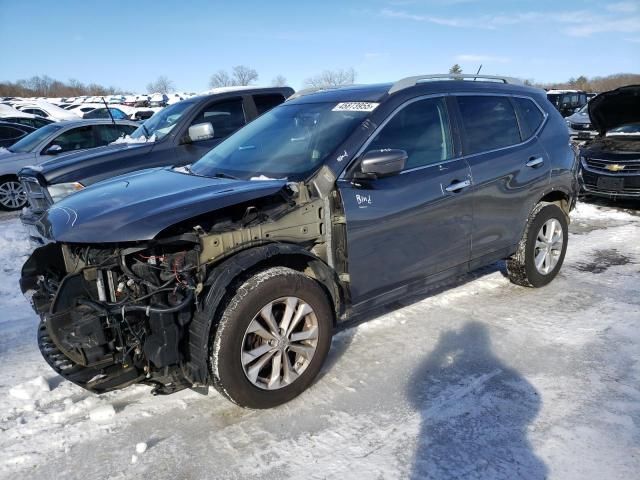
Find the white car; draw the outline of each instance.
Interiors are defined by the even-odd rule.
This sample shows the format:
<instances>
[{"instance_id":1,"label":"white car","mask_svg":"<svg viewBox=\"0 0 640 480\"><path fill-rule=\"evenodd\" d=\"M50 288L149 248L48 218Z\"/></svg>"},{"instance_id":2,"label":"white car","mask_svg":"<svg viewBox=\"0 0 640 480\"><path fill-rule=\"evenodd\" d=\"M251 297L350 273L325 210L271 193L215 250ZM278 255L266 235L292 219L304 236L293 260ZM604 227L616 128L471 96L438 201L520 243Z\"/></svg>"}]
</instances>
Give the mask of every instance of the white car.
<instances>
[{"instance_id":1,"label":"white car","mask_svg":"<svg viewBox=\"0 0 640 480\"><path fill-rule=\"evenodd\" d=\"M42 101L23 101L14 104L14 107L22 112L40 116L40 117L47 118L54 121L71 120L77 119L77 115L64 109L50 103Z\"/></svg>"}]
</instances>

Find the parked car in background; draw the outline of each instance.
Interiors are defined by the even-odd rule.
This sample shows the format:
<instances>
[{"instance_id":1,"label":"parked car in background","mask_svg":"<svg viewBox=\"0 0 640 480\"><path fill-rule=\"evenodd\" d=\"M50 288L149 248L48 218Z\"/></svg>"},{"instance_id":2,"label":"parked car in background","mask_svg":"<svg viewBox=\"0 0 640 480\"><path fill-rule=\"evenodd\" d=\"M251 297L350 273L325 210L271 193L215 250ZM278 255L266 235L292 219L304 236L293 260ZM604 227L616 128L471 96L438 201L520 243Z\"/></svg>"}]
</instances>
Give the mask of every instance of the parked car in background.
<instances>
[{"instance_id":1,"label":"parked car in background","mask_svg":"<svg viewBox=\"0 0 640 480\"><path fill-rule=\"evenodd\" d=\"M37 168L25 168L20 173L20 177L29 196L30 207L20 216L32 239L37 242L42 241L42 234L36 229L36 224L48 207L61 198L63 194L51 195L51 191L71 193L100 181L119 175L137 170L162 166L181 166L193 163L231 134L261 114L282 103L294 92L288 87L244 89L240 91L227 90L223 93L191 98L166 107L141 125L127 138L119 143L87 152L62 157L46 163Z\"/></svg>"},{"instance_id":2,"label":"parked car in background","mask_svg":"<svg viewBox=\"0 0 640 480\"><path fill-rule=\"evenodd\" d=\"M83 119L107 119L112 118L118 120L129 119L129 116L122 110L118 108L114 107L109 107L107 108L103 107L101 108L97 108L83 115Z\"/></svg>"},{"instance_id":3,"label":"parked car in background","mask_svg":"<svg viewBox=\"0 0 640 480\"><path fill-rule=\"evenodd\" d=\"M28 126L35 128L39 128L52 122L52 120L28 113L23 112L7 105L0 104L0 121L10 122Z\"/></svg>"},{"instance_id":4,"label":"parked car in background","mask_svg":"<svg viewBox=\"0 0 640 480\"><path fill-rule=\"evenodd\" d=\"M586 92L579 90L550 90L546 92L548 99L564 117L571 115L588 103Z\"/></svg>"},{"instance_id":5,"label":"parked car in background","mask_svg":"<svg viewBox=\"0 0 640 480\"><path fill-rule=\"evenodd\" d=\"M640 199L640 85L630 85L600 94L590 101L588 110L593 124L598 133L597 137L583 146L580 153L581 163L580 175L583 193L615 199L631 198Z\"/></svg>"},{"instance_id":6,"label":"parked car in background","mask_svg":"<svg viewBox=\"0 0 640 480\"><path fill-rule=\"evenodd\" d=\"M62 108L47 102L42 101L32 102L29 101L25 102L20 102L15 104L13 107L23 112L35 115L55 121L69 120L73 120L77 118L74 114Z\"/></svg>"},{"instance_id":7,"label":"parked car in background","mask_svg":"<svg viewBox=\"0 0 640 480\"><path fill-rule=\"evenodd\" d=\"M31 165L35 171L40 164L57 156L63 157L67 153L79 150L85 150L107 145L123 135L130 134L139 126L130 120L116 121L115 125L109 120L77 120L70 121L55 122L40 128L27 135L0 153L0 209L13 210L20 209L26 205L27 197L18 179L18 173L24 166Z\"/></svg>"},{"instance_id":8,"label":"parked car in background","mask_svg":"<svg viewBox=\"0 0 640 480\"><path fill-rule=\"evenodd\" d=\"M569 130L570 138L576 141L584 141L594 137L598 134L591 122L588 111L588 103L575 113L565 118L565 121Z\"/></svg>"},{"instance_id":9,"label":"parked car in background","mask_svg":"<svg viewBox=\"0 0 640 480\"><path fill-rule=\"evenodd\" d=\"M4 121L0 120L0 147L6 148L12 145L25 136L36 130L34 127Z\"/></svg>"},{"instance_id":10,"label":"parked car in background","mask_svg":"<svg viewBox=\"0 0 640 480\"><path fill-rule=\"evenodd\" d=\"M149 106L152 107L163 107L167 105L169 98L166 94L156 93L155 93L150 96L149 101Z\"/></svg>"},{"instance_id":11,"label":"parked car in background","mask_svg":"<svg viewBox=\"0 0 640 480\"><path fill-rule=\"evenodd\" d=\"M248 124L188 168L167 167L133 173L106 181L66 198L42 217L42 230L50 242L33 253L22 269L21 288L43 320L37 332L42 355L58 374L97 394L139 383L150 385L158 395L194 386L214 386L224 396L242 407L267 408L285 403L304 391L320 372L330 347L334 325L356 314L424 292L426 288L504 258L511 282L534 288L549 284L559 272L568 247L568 216L577 197L577 162L562 117L546 99L544 92L504 78L442 75L405 78L393 84L333 89L289 100Z\"/></svg>"}]
</instances>

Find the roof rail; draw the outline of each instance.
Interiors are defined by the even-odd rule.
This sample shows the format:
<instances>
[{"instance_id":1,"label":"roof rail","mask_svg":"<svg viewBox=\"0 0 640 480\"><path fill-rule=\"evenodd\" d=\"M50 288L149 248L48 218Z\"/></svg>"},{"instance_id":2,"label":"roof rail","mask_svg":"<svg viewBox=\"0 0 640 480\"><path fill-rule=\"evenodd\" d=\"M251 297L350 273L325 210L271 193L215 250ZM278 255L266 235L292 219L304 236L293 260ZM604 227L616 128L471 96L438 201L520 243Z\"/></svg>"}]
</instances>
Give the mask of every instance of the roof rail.
<instances>
[{"instance_id":1,"label":"roof rail","mask_svg":"<svg viewBox=\"0 0 640 480\"><path fill-rule=\"evenodd\" d=\"M516 78L490 75L484 75L480 74L476 75L472 74L432 74L430 75L423 75L408 77L402 79L394 83L387 93L390 94L414 86L419 83L424 82L442 80L485 80L495 82L501 82L505 84L525 85L522 81Z\"/></svg>"},{"instance_id":2,"label":"roof rail","mask_svg":"<svg viewBox=\"0 0 640 480\"><path fill-rule=\"evenodd\" d=\"M338 86L328 86L310 87L294 92L291 96L287 98L287 101L296 99L297 98L315 93L321 92L325 91L338 89L347 86L352 86L350 85L342 85Z\"/></svg>"}]
</instances>

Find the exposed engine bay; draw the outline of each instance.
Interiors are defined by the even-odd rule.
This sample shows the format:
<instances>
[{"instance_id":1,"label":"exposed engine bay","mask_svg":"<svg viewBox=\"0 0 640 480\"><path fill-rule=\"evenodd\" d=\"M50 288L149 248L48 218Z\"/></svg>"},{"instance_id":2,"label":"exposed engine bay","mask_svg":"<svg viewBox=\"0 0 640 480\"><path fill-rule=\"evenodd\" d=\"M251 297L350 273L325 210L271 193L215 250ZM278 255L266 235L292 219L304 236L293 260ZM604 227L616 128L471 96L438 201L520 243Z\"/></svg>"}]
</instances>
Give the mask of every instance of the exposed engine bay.
<instances>
[{"instance_id":1,"label":"exposed engine bay","mask_svg":"<svg viewBox=\"0 0 640 480\"><path fill-rule=\"evenodd\" d=\"M254 246L284 242L294 243L324 262L327 257L326 235L327 199L311 199L305 184L297 184L293 190L289 186L278 195L256 201L172 227L158 240L118 245L50 243L37 249L23 267L21 287L42 319L38 332L39 347L48 364L63 377L95 393L101 393L139 383L153 386L153 394L169 394L184 388L207 384L209 379L189 373L188 364L194 352L190 349L189 328L196 312L202 311L207 287L212 284L211 267L239 251ZM206 357L206 351L196 353Z\"/></svg>"}]
</instances>

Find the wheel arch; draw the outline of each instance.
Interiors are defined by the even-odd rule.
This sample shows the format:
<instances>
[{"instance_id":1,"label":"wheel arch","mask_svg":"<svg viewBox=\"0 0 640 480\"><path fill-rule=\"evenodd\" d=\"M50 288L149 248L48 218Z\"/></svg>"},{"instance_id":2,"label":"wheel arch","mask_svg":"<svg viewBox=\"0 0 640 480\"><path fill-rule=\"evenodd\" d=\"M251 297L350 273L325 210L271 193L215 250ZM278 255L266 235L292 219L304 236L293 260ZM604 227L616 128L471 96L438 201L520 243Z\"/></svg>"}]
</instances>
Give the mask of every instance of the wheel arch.
<instances>
[{"instance_id":1,"label":"wheel arch","mask_svg":"<svg viewBox=\"0 0 640 480\"><path fill-rule=\"evenodd\" d=\"M294 244L282 243L271 243L264 245L245 249L211 267L207 273L204 297L189 327L188 342L188 360L184 366L184 375L195 384L206 384L208 377L207 365L211 332L225 305L225 301L232 295L234 284L241 278L273 266L285 266L301 272L316 280L323 287L333 308L334 316L333 320L334 326L344 309L346 294L334 270L321 259L302 247Z\"/></svg>"}]
</instances>

